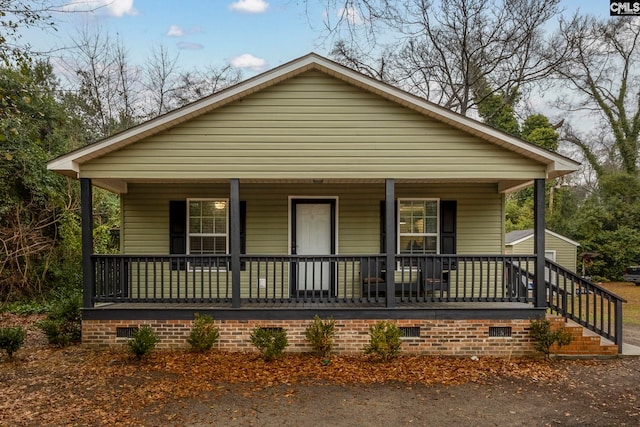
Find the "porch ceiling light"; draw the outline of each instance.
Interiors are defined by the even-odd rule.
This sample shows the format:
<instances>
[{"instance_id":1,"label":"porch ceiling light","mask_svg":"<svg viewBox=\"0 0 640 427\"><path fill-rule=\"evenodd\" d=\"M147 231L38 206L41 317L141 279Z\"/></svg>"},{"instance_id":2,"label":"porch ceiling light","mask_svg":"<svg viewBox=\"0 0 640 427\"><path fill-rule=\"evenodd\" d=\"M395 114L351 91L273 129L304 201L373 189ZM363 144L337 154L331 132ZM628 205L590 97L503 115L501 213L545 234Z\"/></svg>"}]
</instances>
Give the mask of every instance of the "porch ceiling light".
<instances>
[{"instance_id":1,"label":"porch ceiling light","mask_svg":"<svg viewBox=\"0 0 640 427\"><path fill-rule=\"evenodd\" d=\"M226 202L224 201L215 201L214 204L215 209L220 210L221 210L225 209L226 205Z\"/></svg>"}]
</instances>

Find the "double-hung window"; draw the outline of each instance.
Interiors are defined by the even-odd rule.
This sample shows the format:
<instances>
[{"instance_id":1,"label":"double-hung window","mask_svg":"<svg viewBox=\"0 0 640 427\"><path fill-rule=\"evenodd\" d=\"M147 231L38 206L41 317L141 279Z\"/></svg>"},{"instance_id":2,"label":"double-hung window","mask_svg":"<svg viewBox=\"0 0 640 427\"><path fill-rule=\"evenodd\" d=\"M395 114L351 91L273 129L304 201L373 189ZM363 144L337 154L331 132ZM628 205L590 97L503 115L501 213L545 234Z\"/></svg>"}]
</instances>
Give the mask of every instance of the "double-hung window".
<instances>
[{"instance_id":1,"label":"double-hung window","mask_svg":"<svg viewBox=\"0 0 640 427\"><path fill-rule=\"evenodd\" d=\"M428 254L437 254L439 251L439 199L398 199L398 247L401 254L417 255Z\"/></svg>"},{"instance_id":2,"label":"double-hung window","mask_svg":"<svg viewBox=\"0 0 640 427\"><path fill-rule=\"evenodd\" d=\"M224 255L228 254L229 243L228 234L228 199L187 199L187 228L188 232L187 241L187 253L193 255ZM201 267L205 268L226 265L226 263L218 263L213 259L204 257L196 261L192 261L192 267Z\"/></svg>"}]
</instances>

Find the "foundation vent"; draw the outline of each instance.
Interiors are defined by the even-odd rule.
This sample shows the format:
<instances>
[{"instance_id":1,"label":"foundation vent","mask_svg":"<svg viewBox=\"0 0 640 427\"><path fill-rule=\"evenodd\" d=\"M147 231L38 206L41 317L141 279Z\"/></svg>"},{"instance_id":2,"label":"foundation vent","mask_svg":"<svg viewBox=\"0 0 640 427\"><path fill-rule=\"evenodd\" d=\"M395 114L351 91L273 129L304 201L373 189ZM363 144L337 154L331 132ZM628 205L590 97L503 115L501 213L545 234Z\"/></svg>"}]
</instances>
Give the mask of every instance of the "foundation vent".
<instances>
[{"instance_id":1,"label":"foundation vent","mask_svg":"<svg viewBox=\"0 0 640 427\"><path fill-rule=\"evenodd\" d=\"M401 337L404 338L419 338L420 336L420 328L418 327L399 327L401 333Z\"/></svg>"},{"instance_id":2,"label":"foundation vent","mask_svg":"<svg viewBox=\"0 0 640 427\"><path fill-rule=\"evenodd\" d=\"M512 328L510 327L489 327L489 337L511 337L512 335Z\"/></svg>"},{"instance_id":3,"label":"foundation vent","mask_svg":"<svg viewBox=\"0 0 640 427\"><path fill-rule=\"evenodd\" d=\"M117 327L116 330L116 337L119 338L132 338L134 334L138 331L138 327Z\"/></svg>"}]
</instances>

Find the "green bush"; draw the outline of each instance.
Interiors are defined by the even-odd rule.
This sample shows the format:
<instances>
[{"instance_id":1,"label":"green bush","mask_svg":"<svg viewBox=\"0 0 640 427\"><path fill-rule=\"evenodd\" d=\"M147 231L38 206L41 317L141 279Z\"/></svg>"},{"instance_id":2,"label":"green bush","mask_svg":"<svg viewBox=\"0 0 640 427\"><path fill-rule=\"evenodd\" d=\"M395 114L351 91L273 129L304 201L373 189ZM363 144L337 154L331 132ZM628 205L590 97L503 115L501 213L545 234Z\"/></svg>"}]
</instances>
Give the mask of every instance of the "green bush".
<instances>
[{"instance_id":1,"label":"green bush","mask_svg":"<svg viewBox=\"0 0 640 427\"><path fill-rule=\"evenodd\" d=\"M153 351L159 339L157 335L149 325L143 325L134 333L132 337L127 343L130 352L134 354L138 360L140 360Z\"/></svg>"},{"instance_id":2,"label":"green bush","mask_svg":"<svg viewBox=\"0 0 640 427\"><path fill-rule=\"evenodd\" d=\"M74 291L60 296L51 305L47 318L37 323L37 325L45 334L50 344L60 347L64 347L81 340L81 318L82 296L80 292Z\"/></svg>"},{"instance_id":3,"label":"green bush","mask_svg":"<svg viewBox=\"0 0 640 427\"><path fill-rule=\"evenodd\" d=\"M535 320L530 323L530 334L534 341L534 348L538 351L543 352L548 359L550 351L550 349L553 344L557 344L558 348L571 343L572 337L570 333L562 327L556 329L552 329L551 322L545 319L538 319L540 320Z\"/></svg>"},{"instance_id":4,"label":"green bush","mask_svg":"<svg viewBox=\"0 0 640 427\"><path fill-rule=\"evenodd\" d=\"M7 352L9 359L13 359L13 354L21 348L23 344L27 334L24 328L18 326L16 327L8 327L0 328L0 349L3 349Z\"/></svg>"},{"instance_id":5,"label":"green bush","mask_svg":"<svg viewBox=\"0 0 640 427\"><path fill-rule=\"evenodd\" d=\"M48 312L52 308L48 304L35 301L15 301L7 305L0 310L9 313L23 316L35 314L44 314Z\"/></svg>"},{"instance_id":6,"label":"green bush","mask_svg":"<svg viewBox=\"0 0 640 427\"><path fill-rule=\"evenodd\" d=\"M333 348L335 332L335 321L331 318L325 321L323 321L317 314L313 320L312 324L305 329L305 336L307 340L311 345L317 355L324 358L328 357Z\"/></svg>"},{"instance_id":7,"label":"green bush","mask_svg":"<svg viewBox=\"0 0 640 427\"><path fill-rule=\"evenodd\" d=\"M266 328L256 327L252 332L250 336L250 341L261 353L265 361L270 361L282 356L285 348L288 346L288 342L286 334L286 330L277 328Z\"/></svg>"},{"instance_id":8,"label":"green bush","mask_svg":"<svg viewBox=\"0 0 640 427\"><path fill-rule=\"evenodd\" d=\"M194 326L186 340L194 351L207 351L211 349L219 337L219 330L214 325L214 321L212 317L207 315L200 315L199 313L195 313Z\"/></svg>"},{"instance_id":9,"label":"green bush","mask_svg":"<svg viewBox=\"0 0 640 427\"><path fill-rule=\"evenodd\" d=\"M387 361L398 356L401 349L401 331L394 323L387 321L380 321L375 324L370 326L369 330L370 340L369 345L364 348L364 353L368 355L373 355L383 361Z\"/></svg>"}]
</instances>

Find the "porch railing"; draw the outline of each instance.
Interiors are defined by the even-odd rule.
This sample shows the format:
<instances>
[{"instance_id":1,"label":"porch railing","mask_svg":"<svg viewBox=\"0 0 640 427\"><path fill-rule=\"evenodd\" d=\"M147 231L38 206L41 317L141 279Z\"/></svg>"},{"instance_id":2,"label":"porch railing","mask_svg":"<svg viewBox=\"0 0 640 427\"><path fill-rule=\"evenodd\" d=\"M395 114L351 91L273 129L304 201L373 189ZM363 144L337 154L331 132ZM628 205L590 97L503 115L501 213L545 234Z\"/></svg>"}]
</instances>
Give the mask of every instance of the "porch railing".
<instances>
[{"instance_id":1,"label":"porch railing","mask_svg":"<svg viewBox=\"0 0 640 427\"><path fill-rule=\"evenodd\" d=\"M375 255L327 255L317 256L295 255L280 256L268 255L240 255L240 303L263 304L333 303L358 304L383 304L392 297L399 303L424 302L516 302L529 303L533 301L525 281L521 280L527 271L533 271L535 256L491 255L397 255L391 270L387 268L385 254ZM94 255L92 259L94 282L92 299L94 303L114 302L169 303L204 303L231 304L233 287L229 256ZM393 275L393 295L387 295L389 275Z\"/></svg>"},{"instance_id":2,"label":"porch railing","mask_svg":"<svg viewBox=\"0 0 640 427\"><path fill-rule=\"evenodd\" d=\"M621 353L622 347L622 303L627 301L610 291L596 284L565 269L557 263L547 260L545 264L547 295L547 305L551 311L572 320L581 325L616 343Z\"/></svg>"},{"instance_id":3,"label":"porch railing","mask_svg":"<svg viewBox=\"0 0 640 427\"><path fill-rule=\"evenodd\" d=\"M545 293L547 306L551 313L557 314L573 321L590 330L614 342L621 353L623 340L622 329L622 305L626 300L587 279L577 275L554 262L547 259L545 263ZM523 275L520 281L526 281L532 286L533 275L530 271L522 270Z\"/></svg>"}]
</instances>

